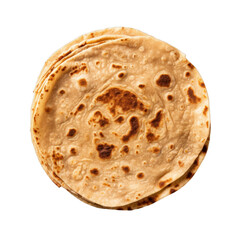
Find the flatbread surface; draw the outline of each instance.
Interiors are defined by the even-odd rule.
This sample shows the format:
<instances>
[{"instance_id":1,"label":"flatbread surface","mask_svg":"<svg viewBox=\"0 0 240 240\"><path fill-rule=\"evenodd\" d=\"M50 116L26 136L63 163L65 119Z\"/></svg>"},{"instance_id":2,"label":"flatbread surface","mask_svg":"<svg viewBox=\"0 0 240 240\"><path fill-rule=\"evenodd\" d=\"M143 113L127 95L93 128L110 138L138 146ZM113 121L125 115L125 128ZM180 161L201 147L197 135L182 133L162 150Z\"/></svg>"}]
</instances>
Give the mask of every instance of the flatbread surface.
<instances>
[{"instance_id":1,"label":"flatbread surface","mask_svg":"<svg viewBox=\"0 0 240 240\"><path fill-rule=\"evenodd\" d=\"M197 70L185 57L180 51L166 43L133 29L115 28L83 36L57 51L46 63L40 75L35 91L32 114L32 137L37 154L44 169L49 176L58 186L62 186L79 198L93 204L108 208L120 208L140 201L160 192L166 192L160 196L169 195L168 186L177 181L184 182L181 177L189 171L201 154L210 133L209 103L206 88Z\"/></svg>"}]
</instances>

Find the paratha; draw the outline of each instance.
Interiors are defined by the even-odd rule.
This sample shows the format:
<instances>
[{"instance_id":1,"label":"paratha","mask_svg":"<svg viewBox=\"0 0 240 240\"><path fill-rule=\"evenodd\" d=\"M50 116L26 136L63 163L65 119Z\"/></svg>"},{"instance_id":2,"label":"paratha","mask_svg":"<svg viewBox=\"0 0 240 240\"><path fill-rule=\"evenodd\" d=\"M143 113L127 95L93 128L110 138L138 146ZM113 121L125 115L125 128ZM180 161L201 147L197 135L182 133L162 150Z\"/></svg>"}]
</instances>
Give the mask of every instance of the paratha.
<instances>
[{"instance_id":1,"label":"paratha","mask_svg":"<svg viewBox=\"0 0 240 240\"><path fill-rule=\"evenodd\" d=\"M55 53L46 63L40 75L35 91L32 112L32 124L31 129L33 142L39 159L45 171L56 184L65 188L80 199L90 204L107 208L119 209L132 205L132 210L145 204L139 204L150 196L159 195L163 196L168 195L172 190L168 187L177 182L185 183L184 177L194 165L201 154L210 132L209 102L205 85L199 73L180 51L168 44L137 30L126 28L114 28L95 32L85 35L70 43ZM157 196L154 201L162 198Z\"/></svg>"}]
</instances>

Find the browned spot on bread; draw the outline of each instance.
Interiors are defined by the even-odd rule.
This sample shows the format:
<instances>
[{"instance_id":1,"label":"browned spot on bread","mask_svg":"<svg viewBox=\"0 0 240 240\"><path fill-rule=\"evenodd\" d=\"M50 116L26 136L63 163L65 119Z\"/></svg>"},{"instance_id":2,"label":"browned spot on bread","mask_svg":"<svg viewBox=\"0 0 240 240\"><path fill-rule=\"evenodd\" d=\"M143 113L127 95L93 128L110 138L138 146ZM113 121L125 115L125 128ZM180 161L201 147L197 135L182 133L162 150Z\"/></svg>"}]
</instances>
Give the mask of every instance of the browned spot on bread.
<instances>
[{"instance_id":1,"label":"browned spot on bread","mask_svg":"<svg viewBox=\"0 0 240 240\"><path fill-rule=\"evenodd\" d=\"M60 153L56 153L54 150L52 154L52 159L55 161L63 160L63 155Z\"/></svg>"},{"instance_id":2,"label":"browned spot on bread","mask_svg":"<svg viewBox=\"0 0 240 240\"><path fill-rule=\"evenodd\" d=\"M155 128L159 127L160 122L162 118L162 111L160 111L162 110L158 111L154 119L150 122L151 126Z\"/></svg>"},{"instance_id":3,"label":"browned spot on bread","mask_svg":"<svg viewBox=\"0 0 240 240\"><path fill-rule=\"evenodd\" d=\"M33 129L34 133L37 133L38 132L34 127Z\"/></svg>"},{"instance_id":4,"label":"browned spot on bread","mask_svg":"<svg viewBox=\"0 0 240 240\"><path fill-rule=\"evenodd\" d=\"M209 124L207 120L206 125L208 129Z\"/></svg>"},{"instance_id":5,"label":"browned spot on bread","mask_svg":"<svg viewBox=\"0 0 240 240\"><path fill-rule=\"evenodd\" d=\"M195 68L193 64L189 62L188 65L188 66L190 69L194 69Z\"/></svg>"},{"instance_id":6,"label":"browned spot on bread","mask_svg":"<svg viewBox=\"0 0 240 240\"><path fill-rule=\"evenodd\" d=\"M146 135L146 137L149 143L150 141L150 143L154 141L159 137L157 137L152 133L152 132L148 132Z\"/></svg>"},{"instance_id":7,"label":"browned spot on bread","mask_svg":"<svg viewBox=\"0 0 240 240\"><path fill-rule=\"evenodd\" d=\"M159 153L160 152L160 148L156 147L153 148L153 153Z\"/></svg>"},{"instance_id":8,"label":"browned spot on bread","mask_svg":"<svg viewBox=\"0 0 240 240\"><path fill-rule=\"evenodd\" d=\"M83 78L78 81L78 82L80 86L87 86L87 82L86 79Z\"/></svg>"},{"instance_id":9,"label":"browned spot on bread","mask_svg":"<svg viewBox=\"0 0 240 240\"><path fill-rule=\"evenodd\" d=\"M205 117L208 110L208 107L206 105L203 111L203 115L204 113Z\"/></svg>"},{"instance_id":10,"label":"browned spot on bread","mask_svg":"<svg viewBox=\"0 0 240 240\"><path fill-rule=\"evenodd\" d=\"M130 169L129 166L122 166L122 170L126 173L129 173Z\"/></svg>"},{"instance_id":11,"label":"browned spot on bread","mask_svg":"<svg viewBox=\"0 0 240 240\"><path fill-rule=\"evenodd\" d=\"M176 192L176 190L172 188L173 189L170 189L169 193L171 194L175 192Z\"/></svg>"},{"instance_id":12,"label":"browned spot on bread","mask_svg":"<svg viewBox=\"0 0 240 240\"><path fill-rule=\"evenodd\" d=\"M191 179L192 178L194 174L191 172L189 172L186 177L187 179Z\"/></svg>"},{"instance_id":13,"label":"browned spot on bread","mask_svg":"<svg viewBox=\"0 0 240 240\"><path fill-rule=\"evenodd\" d=\"M143 111L145 109L140 109L140 103L142 102L138 101L138 100L135 94L130 92L130 91L120 89L115 87L116 88L111 88L109 89L103 94L97 97L96 100L104 103L105 104L109 104L110 106L110 111L113 116L116 114L116 108L121 108L123 112L126 112L131 110L135 110L138 108Z\"/></svg>"},{"instance_id":14,"label":"browned spot on bread","mask_svg":"<svg viewBox=\"0 0 240 240\"><path fill-rule=\"evenodd\" d=\"M73 50L69 50L69 51L63 54L59 57L58 57L57 61L59 61L63 58L69 55L72 51Z\"/></svg>"},{"instance_id":15,"label":"browned spot on bread","mask_svg":"<svg viewBox=\"0 0 240 240\"><path fill-rule=\"evenodd\" d=\"M194 162L193 164L197 166L199 163L199 159L197 158Z\"/></svg>"},{"instance_id":16,"label":"browned spot on bread","mask_svg":"<svg viewBox=\"0 0 240 240\"><path fill-rule=\"evenodd\" d=\"M77 74L81 72L86 72L87 74L88 70L86 64L87 63L81 63L81 64L78 68L78 66L73 67L73 71L70 72L70 74L71 76L75 74Z\"/></svg>"},{"instance_id":17,"label":"browned spot on bread","mask_svg":"<svg viewBox=\"0 0 240 240\"><path fill-rule=\"evenodd\" d=\"M123 142L127 142L130 138L132 136L136 134L139 128L139 122L137 117L131 117L130 122L131 129L128 134L123 136L122 138Z\"/></svg>"},{"instance_id":18,"label":"browned spot on bread","mask_svg":"<svg viewBox=\"0 0 240 240\"><path fill-rule=\"evenodd\" d=\"M107 183L103 183L104 187L105 186L111 187L111 185Z\"/></svg>"},{"instance_id":19,"label":"browned spot on bread","mask_svg":"<svg viewBox=\"0 0 240 240\"><path fill-rule=\"evenodd\" d=\"M118 210L122 210L124 209L120 207L118 208L116 209Z\"/></svg>"},{"instance_id":20,"label":"browned spot on bread","mask_svg":"<svg viewBox=\"0 0 240 240\"><path fill-rule=\"evenodd\" d=\"M143 84L139 84L139 86L138 87L142 89L143 88L146 86Z\"/></svg>"},{"instance_id":21,"label":"browned spot on bread","mask_svg":"<svg viewBox=\"0 0 240 240\"><path fill-rule=\"evenodd\" d=\"M204 145L202 151L204 153L206 153L208 148L207 145Z\"/></svg>"},{"instance_id":22,"label":"browned spot on bread","mask_svg":"<svg viewBox=\"0 0 240 240\"><path fill-rule=\"evenodd\" d=\"M188 98L189 102L194 103L200 102L202 100L200 98L195 95L193 89L190 87L189 87L187 92L188 96Z\"/></svg>"},{"instance_id":23,"label":"browned spot on bread","mask_svg":"<svg viewBox=\"0 0 240 240\"><path fill-rule=\"evenodd\" d=\"M96 65L98 65L100 62L101 61L96 61Z\"/></svg>"},{"instance_id":24,"label":"browned spot on bread","mask_svg":"<svg viewBox=\"0 0 240 240\"><path fill-rule=\"evenodd\" d=\"M122 66L117 64L112 64L112 67L115 68L119 69L123 67Z\"/></svg>"},{"instance_id":25,"label":"browned spot on bread","mask_svg":"<svg viewBox=\"0 0 240 240\"><path fill-rule=\"evenodd\" d=\"M186 77L190 77L191 73L190 75L190 72L186 72L185 75Z\"/></svg>"},{"instance_id":26,"label":"browned spot on bread","mask_svg":"<svg viewBox=\"0 0 240 240\"><path fill-rule=\"evenodd\" d=\"M50 111L51 113L51 108L47 107L45 108L45 112L49 113Z\"/></svg>"},{"instance_id":27,"label":"browned spot on bread","mask_svg":"<svg viewBox=\"0 0 240 240\"><path fill-rule=\"evenodd\" d=\"M198 81L200 87L201 86L203 88L205 88L205 85L203 81L201 80Z\"/></svg>"},{"instance_id":28,"label":"browned spot on bread","mask_svg":"<svg viewBox=\"0 0 240 240\"><path fill-rule=\"evenodd\" d=\"M179 187L179 184L177 184L176 183L175 188Z\"/></svg>"},{"instance_id":29,"label":"browned spot on bread","mask_svg":"<svg viewBox=\"0 0 240 240\"><path fill-rule=\"evenodd\" d=\"M125 75L125 73L123 72L119 73L118 76L119 78L123 78Z\"/></svg>"},{"instance_id":30,"label":"browned spot on bread","mask_svg":"<svg viewBox=\"0 0 240 240\"><path fill-rule=\"evenodd\" d=\"M80 104L77 108L74 114L75 115L77 115L77 113L83 110L85 106L84 104Z\"/></svg>"},{"instance_id":31,"label":"browned spot on bread","mask_svg":"<svg viewBox=\"0 0 240 240\"><path fill-rule=\"evenodd\" d=\"M159 187L162 188L165 186L165 182L164 181L160 181L159 183Z\"/></svg>"},{"instance_id":32,"label":"browned spot on bread","mask_svg":"<svg viewBox=\"0 0 240 240\"><path fill-rule=\"evenodd\" d=\"M125 119L121 116L119 117L115 120L115 122L120 123L122 123L124 120Z\"/></svg>"},{"instance_id":33,"label":"browned spot on bread","mask_svg":"<svg viewBox=\"0 0 240 240\"><path fill-rule=\"evenodd\" d=\"M107 159L111 157L112 150L114 149L114 145L110 144L112 145L108 145L107 143L103 144L99 144L97 147L97 150L99 154L99 157L103 159Z\"/></svg>"},{"instance_id":34,"label":"browned spot on bread","mask_svg":"<svg viewBox=\"0 0 240 240\"><path fill-rule=\"evenodd\" d=\"M144 174L145 173L141 172L137 174L137 178L140 179L144 178Z\"/></svg>"},{"instance_id":35,"label":"browned spot on bread","mask_svg":"<svg viewBox=\"0 0 240 240\"><path fill-rule=\"evenodd\" d=\"M62 95L65 94L65 91L63 89L58 92Z\"/></svg>"},{"instance_id":36,"label":"browned spot on bread","mask_svg":"<svg viewBox=\"0 0 240 240\"><path fill-rule=\"evenodd\" d=\"M75 135L76 133L76 129L70 129L67 135L67 136L71 137Z\"/></svg>"},{"instance_id":37,"label":"browned spot on bread","mask_svg":"<svg viewBox=\"0 0 240 240\"><path fill-rule=\"evenodd\" d=\"M96 168L94 168L90 170L90 173L93 175L97 176L99 174L99 170Z\"/></svg>"},{"instance_id":38,"label":"browned spot on bread","mask_svg":"<svg viewBox=\"0 0 240 240\"><path fill-rule=\"evenodd\" d=\"M181 161L178 161L178 165L181 167L185 166L183 165L185 164Z\"/></svg>"},{"instance_id":39,"label":"browned spot on bread","mask_svg":"<svg viewBox=\"0 0 240 240\"><path fill-rule=\"evenodd\" d=\"M101 112L100 111L96 111L94 114L94 116L92 120L93 122L97 123L102 127L103 127L108 124L109 124L109 120L103 116Z\"/></svg>"},{"instance_id":40,"label":"browned spot on bread","mask_svg":"<svg viewBox=\"0 0 240 240\"><path fill-rule=\"evenodd\" d=\"M156 84L161 87L169 87L171 82L171 80L170 76L166 74L162 74L162 76L161 74L159 78L156 82Z\"/></svg>"},{"instance_id":41,"label":"browned spot on bread","mask_svg":"<svg viewBox=\"0 0 240 240\"><path fill-rule=\"evenodd\" d=\"M75 148L71 148L70 151L71 154L75 155L77 153Z\"/></svg>"},{"instance_id":42,"label":"browned spot on bread","mask_svg":"<svg viewBox=\"0 0 240 240\"><path fill-rule=\"evenodd\" d=\"M172 95L168 95L167 98L170 102L173 98L173 96Z\"/></svg>"},{"instance_id":43,"label":"browned spot on bread","mask_svg":"<svg viewBox=\"0 0 240 240\"><path fill-rule=\"evenodd\" d=\"M98 134L102 137L104 137L103 133L101 132Z\"/></svg>"},{"instance_id":44,"label":"browned spot on bread","mask_svg":"<svg viewBox=\"0 0 240 240\"><path fill-rule=\"evenodd\" d=\"M130 207L129 206L127 210L134 210ZM122 40L122 39L121 38L121 40Z\"/></svg>"},{"instance_id":45,"label":"browned spot on bread","mask_svg":"<svg viewBox=\"0 0 240 240\"><path fill-rule=\"evenodd\" d=\"M62 69L62 71L65 71L66 67L65 65Z\"/></svg>"},{"instance_id":46,"label":"browned spot on bread","mask_svg":"<svg viewBox=\"0 0 240 240\"><path fill-rule=\"evenodd\" d=\"M129 151L129 147L126 145L124 145L121 151L122 152L128 153Z\"/></svg>"}]
</instances>

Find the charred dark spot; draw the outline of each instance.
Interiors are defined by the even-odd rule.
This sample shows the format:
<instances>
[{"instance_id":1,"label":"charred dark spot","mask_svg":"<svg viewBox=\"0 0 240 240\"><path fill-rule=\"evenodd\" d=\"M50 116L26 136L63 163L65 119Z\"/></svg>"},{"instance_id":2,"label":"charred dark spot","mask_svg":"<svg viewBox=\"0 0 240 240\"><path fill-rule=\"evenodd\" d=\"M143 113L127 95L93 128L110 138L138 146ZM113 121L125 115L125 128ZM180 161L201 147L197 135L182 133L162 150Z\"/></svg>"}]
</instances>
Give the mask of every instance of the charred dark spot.
<instances>
[{"instance_id":1,"label":"charred dark spot","mask_svg":"<svg viewBox=\"0 0 240 240\"><path fill-rule=\"evenodd\" d=\"M47 107L45 108L45 112L49 113L50 111L51 113L51 108Z\"/></svg>"},{"instance_id":2,"label":"charred dark spot","mask_svg":"<svg viewBox=\"0 0 240 240\"><path fill-rule=\"evenodd\" d=\"M34 133L35 133L39 132L37 130L33 128Z\"/></svg>"},{"instance_id":3,"label":"charred dark spot","mask_svg":"<svg viewBox=\"0 0 240 240\"><path fill-rule=\"evenodd\" d=\"M177 184L176 183L175 188L179 187L179 184Z\"/></svg>"},{"instance_id":4,"label":"charred dark spot","mask_svg":"<svg viewBox=\"0 0 240 240\"><path fill-rule=\"evenodd\" d=\"M130 169L129 166L122 166L122 170L126 173L129 173Z\"/></svg>"},{"instance_id":5,"label":"charred dark spot","mask_svg":"<svg viewBox=\"0 0 240 240\"><path fill-rule=\"evenodd\" d=\"M85 106L84 104L80 104L77 108L74 114L75 115L77 115L77 113L83 110Z\"/></svg>"},{"instance_id":6,"label":"charred dark spot","mask_svg":"<svg viewBox=\"0 0 240 240\"><path fill-rule=\"evenodd\" d=\"M130 207L129 206L127 210L134 210ZM122 40L122 39L121 38L121 40Z\"/></svg>"},{"instance_id":7,"label":"charred dark spot","mask_svg":"<svg viewBox=\"0 0 240 240\"><path fill-rule=\"evenodd\" d=\"M56 153L54 150L52 154L52 159L55 161L63 160L63 155L59 153Z\"/></svg>"},{"instance_id":8,"label":"charred dark spot","mask_svg":"<svg viewBox=\"0 0 240 240\"><path fill-rule=\"evenodd\" d=\"M169 193L171 194L175 192L176 192L176 190L172 188L173 189L170 189Z\"/></svg>"},{"instance_id":9,"label":"charred dark spot","mask_svg":"<svg viewBox=\"0 0 240 240\"><path fill-rule=\"evenodd\" d=\"M191 179L193 177L193 173L191 172L189 172L186 177L187 179Z\"/></svg>"},{"instance_id":10,"label":"charred dark spot","mask_svg":"<svg viewBox=\"0 0 240 240\"><path fill-rule=\"evenodd\" d=\"M122 66L117 64L112 64L112 67L115 68L119 69L123 67Z\"/></svg>"},{"instance_id":11,"label":"charred dark spot","mask_svg":"<svg viewBox=\"0 0 240 240\"><path fill-rule=\"evenodd\" d=\"M194 96L194 92L192 88L190 87L189 87L187 92L189 99L188 97L189 102L194 103L200 102L202 100L200 98L195 95Z\"/></svg>"},{"instance_id":12,"label":"charred dark spot","mask_svg":"<svg viewBox=\"0 0 240 240\"><path fill-rule=\"evenodd\" d=\"M144 174L145 173L141 172L137 174L137 178L140 179L144 178Z\"/></svg>"},{"instance_id":13,"label":"charred dark spot","mask_svg":"<svg viewBox=\"0 0 240 240\"><path fill-rule=\"evenodd\" d=\"M140 84L138 87L142 89L143 88L146 86L144 84Z\"/></svg>"},{"instance_id":14,"label":"charred dark spot","mask_svg":"<svg viewBox=\"0 0 240 240\"><path fill-rule=\"evenodd\" d=\"M154 197L150 196L149 198L148 196L148 201L151 203L155 203L156 201L156 199Z\"/></svg>"},{"instance_id":15,"label":"charred dark spot","mask_svg":"<svg viewBox=\"0 0 240 240\"><path fill-rule=\"evenodd\" d=\"M165 182L161 181L159 183L159 187L162 188L165 186Z\"/></svg>"},{"instance_id":16,"label":"charred dark spot","mask_svg":"<svg viewBox=\"0 0 240 240\"><path fill-rule=\"evenodd\" d=\"M90 170L90 173L96 176L99 174L99 170L96 168L94 168Z\"/></svg>"},{"instance_id":17,"label":"charred dark spot","mask_svg":"<svg viewBox=\"0 0 240 240\"><path fill-rule=\"evenodd\" d=\"M122 72L118 74L119 79L120 78L122 78L126 75Z\"/></svg>"},{"instance_id":18,"label":"charred dark spot","mask_svg":"<svg viewBox=\"0 0 240 240\"><path fill-rule=\"evenodd\" d=\"M70 151L71 154L75 155L77 153L75 148L71 148Z\"/></svg>"},{"instance_id":19,"label":"charred dark spot","mask_svg":"<svg viewBox=\"0 0 240 240\"><path fill-rule=\"evenodd\" d=\"M194 65L189 62L188 65L188 66L190 69L194 69L195 68Z\"/></svg>"},{"instance_id":20,"label":"charred dark spot","mask_svg":"<svg viewBox=\"0 0 240 240\"><path fill-rule=\"evenodd\" d=\"M131 110L135 110L138 108L141 110L139 107L140 102L137 98L136 95L126 90L122 90L118 88L109 88L104 94L97 97L96 100L105 103L103 104L108 104L111 106L110 111L113 114L111 115L115 115L116 111L117 106L118 107L122 109L122 111L126 112ZM143 107L142 110L144 109Z\"/></svg>"},{"instance_id":21,"label":"charred dark spot","mask_svg":"<svg viewBox=\"0 0 240 240\"><path fill-rule=\"evenodd\" d=\"M159 127L160 122L162 118L162 111L158 111L160 112L157 112L156 117L150 122L151 126L155 128Z\"/></svg>"},{"instance_id":22,"label":"charred dark spot","mask_svg":"<svg viewBox=\"0 0 240 240\"><path fill-rule=\"evenodd\" d=\"M161 87L169 87L171 82L171 80L170 76L166 74L161 74L163 75L160 75L159 79L156 81L157 85Z\"/></svg>"},{"instance_id":23,"label":"charred dark spot","mask_svg":"<svg viewBox=\"0 0 240 240\"><path fill-rule=\"evenodd\" d=\"M103 133L101 132L98 134L102 137L104 137Z\"/></svg>"},{"instance_id":24,"label":"charred dark spot","mask_svg":"<svg viewBox=\"0 0 240 240\"><path fill-rule=\"evenodd\" d=\"M70 73L71 76L75 74L77 74L83 71L87 73L88 71L86 64L87 63L82 63L79 67L77 66L73 67L73 71L71 72Z\"/></svg>"},{"instance_id":25,"label":"charred dark spot","mask_svg":"<svg viewBox=\"0 0 240 240\"><path fill-rule=\"evenodd\" d=\"M67 135L67 136L71 137L75 135L76 133L76 129L70 129Z\"/></svg>"},{"instance_id":26,"label":"charred dark spot","mask_svg":"<svg viewBox=\"0 0 240 240\"><path fill-rule=\"evenodd\" d=\"M87 86L87 82L86 79L83 78L78 81L78 82L80 86Z\"/></svg>"},{"instance_id":27,"label":"charred dark spot","mask_svg":"<svg viewBox=\"0 0 240 240\"><path fill-rule=\"evenodd\" d=\"M65 91L64 90L60 90L59 92L61 95L65 94Z\"/></svg>"},{"instance_id":28,"label":"charred dark spot","mask_svg":"<svg viewBox=\"0 0 240 240\"><path fill-rule=\"evenodd\" d=\"M62 71L65 71L66 67L65 65L62 69Z\"/></svg>"},{"instance_id":29,"label":"charred dark spot","mask_svg":"<svg viewBox=\"0 0 240 240\"><path fill-rule=\"evenodd\" d=\"M128 153L129 152L129 148L126 144L124 147L123 145L122 152Z\"/></svg>"},{"instance_id":30,"label":"charred dark spot","mask_svg":"<svg viewBox=\"0 0 240 240\"><path fill-rule=\"evenodd\" d=\"M197 158L194 162L193 164L197 166L199 165L199 159Z\"/></svg>"},{"instance_id":31,"label":"charred dark spot","mask_svg":"<svg viewBox=\"0 0 240 240\"><path fill-rule=\"evenodd\" d=\"M168 95L167 98L170 102L173 98L173 96L172 95Z\"/></svg>"},{"instance_id":32,"label":"charred dark spot","mask_svg":"<svg viewBox=\"0 0 240 240\"><path fill-rule=\"evenodd\" d=\"M207 145L204 145L202 151L204 153L206 153L208 149Z\"/></svg>"},{"instance_id":33,"label":"charred dark spot","mask_svg":"<svg viewBox=\"0 0 240 240\"><path fill-rule=\"evenodd\" d=\"M126 142L130 139L130 137L136 134L138 130L139 126L139 122L137 117L131 117L130 122L131 129L128 134L123 136L122 139L125 143Z\"/></svg>"},{"instance_id":34,"label":"charred dark spot","mask_svg":"<svg viewBox=\"0 0 240 240\"><path fill-rule=\"evenodd\" d=\"M99 123L100 126L103 127L108 124L109 124L109 120L103 116L101 112L100 111L96 111L94 114L94 118L92 120L93 122L98 123Z\"/></svg>"},{"instance_id":35,"label":"charred dark spot","mask_svg":"<svg viewBox=\"0 0 240 240\"><path fill-rule=\"evenodd\" d=\"M107 159L111 157L112 149L114 149L114 145L109 145L106 143L104 144L100 144L97 146L97 150L99 153L99 157L103 159Z\"/></svg>"},{"instance_id":36,"label":"charred dark spot","mask_svg":"<svg viewBox=\"0 0 240 240\"><path fill-rule=\"evenodd\" d=\"M118 210L122 210L124 209L120 207L118 208L116 209Z\"/></svg>"},{"instance_id":37,"label":"charred dark spot","mask_svg":"<svg viewBox=\"0 0 240 240\"><path fill-rule=\"evenodd\" d=\"M201 86L203 88L205 88L205 85L203 81L199 80L198 82L200 87Z\"/></svg>"},{"instance_id":38,"label":"charred dark spot","mask_svg":"<svg viewBox=\"0 0 240 240\"><path fill-rule=\"evenodd\" d=\"M109 120L105 118L99 120L99 124L102 128L103 127L109 123Z\"/></svg>"},{"instance_id":39,"label":"charred dark spot","mask_svg":"<svg viewBox=\"0 0 240 240\"><path fill-rule=\"evenodd\" d=\"M205 117L208 110L208 107L206 105L203 111L203 115L204 113Z\"/></svg>"},{"instance_id":40,"label":"charred dark spot","mask_svg":"<svg viewBox=\"0 0 240 240\"><path fill-rule=\"evenodd\" d=\"M148 132L146 135L146 137L149 143L150 141L150 143L157 139L157 138L152 132Z\"/></svg>"},{"instance_id":41,"label":"charred dark spot","mask_svg":"<svg viewBox=\"0 0 240 240\"><path fill-rule=\"evenodd\" d=\"M115 120L115 122L120 123L122 123L124 120L125 119L121 116L119 117Z\"/></svg>"},{"instance_id":42,"label":"charred dark spot","mask_svg":"<svg viewBox=\"0 0 240 240\"><path fill-rule=\"evenodd\" d=\"M191 73L190 75L190 72L186 72L185 75L186 77L190 77Z\"/></svg>"}]
</instances>

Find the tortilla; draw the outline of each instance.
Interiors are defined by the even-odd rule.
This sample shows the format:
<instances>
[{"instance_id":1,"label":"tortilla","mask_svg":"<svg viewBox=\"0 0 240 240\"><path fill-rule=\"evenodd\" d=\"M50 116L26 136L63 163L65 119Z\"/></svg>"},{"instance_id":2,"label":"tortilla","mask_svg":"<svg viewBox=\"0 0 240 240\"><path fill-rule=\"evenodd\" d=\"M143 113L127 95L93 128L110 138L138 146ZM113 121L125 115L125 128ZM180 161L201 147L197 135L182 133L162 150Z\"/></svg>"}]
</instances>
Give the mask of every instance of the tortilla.
<instances>
[{"instance_id":1,"label":"tortilla","mask_svg":"<svg viewBox=\"0 0 240 240\"><path fill-rule=\"evenodd\" d=\"M210 132L209 102L205 86L197 70L185 57L180 51L166 43L133 29L119 28L113 28L86 35L67 45L53 55L46 63L40 75L35 91L32 115L32 137L38 157L45 171L56 184L65 188L73 194L88 203L107 208L120 208L140 201L160 192L169 192L167 187L181 179L193 165L202 150Z\"/></svg>"}]
</instances>

